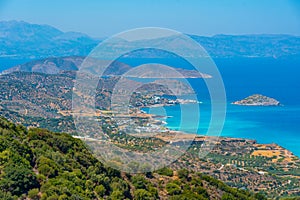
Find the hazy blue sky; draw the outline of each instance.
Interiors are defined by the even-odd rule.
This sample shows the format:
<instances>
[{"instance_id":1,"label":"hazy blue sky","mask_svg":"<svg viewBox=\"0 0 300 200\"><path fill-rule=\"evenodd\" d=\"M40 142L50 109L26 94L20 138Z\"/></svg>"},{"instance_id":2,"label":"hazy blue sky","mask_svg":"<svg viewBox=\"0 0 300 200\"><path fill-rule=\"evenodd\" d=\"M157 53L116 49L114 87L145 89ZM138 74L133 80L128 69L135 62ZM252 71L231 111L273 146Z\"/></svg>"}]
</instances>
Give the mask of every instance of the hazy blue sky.
<instances>
[{"instance_id":1,"label":"hazy blue sky","mask_svg":"<svg viewBox=\"0 0 300 200\"><path fill-rule=\"evenodd\" d=\"M174 29L185 33L202 35L227 34L277 33L284 33L300 35L300 0L104 0L0 0L0 20L23 20L28 22L52 25L64 31L78 31L83 32L95 37L109 36L128 29L149 26L162 27Z\"/></svg>"}]
</instances>

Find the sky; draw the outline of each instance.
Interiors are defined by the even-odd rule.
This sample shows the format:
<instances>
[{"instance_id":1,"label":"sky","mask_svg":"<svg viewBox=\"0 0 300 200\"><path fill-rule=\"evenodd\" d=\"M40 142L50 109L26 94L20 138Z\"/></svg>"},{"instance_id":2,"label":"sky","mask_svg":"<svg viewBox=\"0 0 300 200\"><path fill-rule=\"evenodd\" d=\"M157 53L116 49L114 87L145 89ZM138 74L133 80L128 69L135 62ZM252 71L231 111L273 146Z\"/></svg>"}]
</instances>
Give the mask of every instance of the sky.
<instances>
[{"instance_id":1,"label":"sky","mask_svg":"<svg viewBox=\"0 0 300 200\"><path fill-rule=\"evenodd\" d=\"M285 34L300 35L300 0L50 0L0 0L0 20L21 20L32 23L51 25L63 31L76 31L88 34L93 37L107 37L129 29L145 27L160 27L173 29L184 33L200 35L231 34Z\"/></svg>"}]
</instances>

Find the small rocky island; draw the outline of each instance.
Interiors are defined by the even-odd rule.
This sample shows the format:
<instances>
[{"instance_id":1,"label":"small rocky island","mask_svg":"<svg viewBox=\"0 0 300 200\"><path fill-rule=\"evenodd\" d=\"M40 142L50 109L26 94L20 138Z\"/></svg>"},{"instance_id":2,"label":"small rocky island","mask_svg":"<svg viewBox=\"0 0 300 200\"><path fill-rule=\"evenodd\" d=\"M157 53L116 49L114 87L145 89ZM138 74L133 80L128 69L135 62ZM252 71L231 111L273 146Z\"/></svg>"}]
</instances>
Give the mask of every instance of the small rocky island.
<instances>
[{"instance_id":1,"label":"small rocky island","mask_svg":"<svg viewBox=\"0 0 300 200\"><path fill-rule=\"evenodd\" d=\"M276 100L276 99L261 95L262 94L254 94L242 100L231 103L235 105L253 106L277 106L281 105L279 101Z\"/></svg>"}]
</instances>

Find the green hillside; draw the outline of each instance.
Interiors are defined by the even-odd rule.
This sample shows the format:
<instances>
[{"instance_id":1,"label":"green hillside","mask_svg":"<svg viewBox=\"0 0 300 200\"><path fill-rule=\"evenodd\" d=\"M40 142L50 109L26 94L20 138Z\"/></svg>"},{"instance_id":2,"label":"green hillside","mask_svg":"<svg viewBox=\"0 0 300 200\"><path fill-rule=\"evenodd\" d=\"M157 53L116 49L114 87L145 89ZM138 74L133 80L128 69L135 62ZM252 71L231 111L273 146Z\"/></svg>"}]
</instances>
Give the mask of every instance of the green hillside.
<instances>
[{"instance_id":1,"label":"green hillside","mask_svg":"<svg viewBox=\"0 0 300 200\"><path fill-rule=\"evenodd\" d=\"M1 117L0 122L0 199L46 199L50 200L79 199L265 199L259 194L254 194L244 190L239 190L228 186L222 182L211 177L200 173L196 173L183 169L177 171L167 168L162 169L154 173L131 175L120 172L105 166L96 159L87 149L82 141L74 138L67 134L61 133L54 133L44 129L32 129L28 130L23 126L14 124Z\"/></svg>"}]
</instances>

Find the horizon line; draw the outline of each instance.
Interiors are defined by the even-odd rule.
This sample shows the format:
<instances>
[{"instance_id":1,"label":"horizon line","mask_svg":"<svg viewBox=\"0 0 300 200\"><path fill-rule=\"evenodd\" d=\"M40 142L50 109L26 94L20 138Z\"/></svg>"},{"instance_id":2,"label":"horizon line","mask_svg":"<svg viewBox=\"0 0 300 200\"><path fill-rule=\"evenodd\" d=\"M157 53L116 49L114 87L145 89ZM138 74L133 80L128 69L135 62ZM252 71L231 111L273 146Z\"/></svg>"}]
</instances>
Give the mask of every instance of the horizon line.
<instances>
[{"instance_id":1,"label":"horizon line","mask_svg":"<svg viewBox=\"0 0 300 200\"><path fill-rule=\"evenodd\" d=\"M192 33L182 33L189 36L195 36L211 38L221 36L285 36L300 37L300 33L299 35L288 33L244 33L240 34L228 33L222 33L203 35ZM105 39L110 37L112 36L96 36L98 37L91 36L91 35L84 32L78 31L74 31L70 30L68 31L64 31L54 25L43 23L34 23L23 20L19 20L14 19L10 20L0 20L0 23L4 22L8 23L12 22L19 23L23 23L33 25L45 26L49 26L60 31L64 33L78 33L83 34L93 39ZM146 27L136 27L139 28L145 28L149 26L144 26ZM129 30L133 29L131 28L132 29L127 29Z\"/></svg>"}]
</instances>

